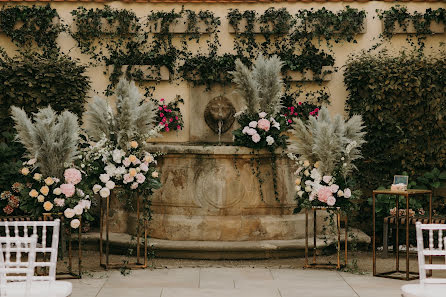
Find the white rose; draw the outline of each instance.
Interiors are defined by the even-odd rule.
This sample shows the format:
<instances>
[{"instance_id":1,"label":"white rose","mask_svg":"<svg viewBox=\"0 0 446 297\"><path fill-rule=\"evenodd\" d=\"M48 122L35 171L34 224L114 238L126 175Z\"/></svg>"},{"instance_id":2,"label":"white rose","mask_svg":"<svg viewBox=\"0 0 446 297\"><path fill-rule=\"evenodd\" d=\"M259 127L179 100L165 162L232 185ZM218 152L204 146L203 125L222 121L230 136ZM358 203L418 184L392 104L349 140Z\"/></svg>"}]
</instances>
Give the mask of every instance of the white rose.
<instances>
[{"instance_id":1,"label":"white rose","mask_svg":"<svg viewBox=\"0 0 446 297\"><path fill-rule=\"evenodd\" d=\"M107 198L110 194L110 189L106 187L102 188L99 192L100 196L103 198Z\"/></svg>"},{"instance_id":2,"label":"white rose","mask_svg":"<svg viewBox=\"0 0 446 297\"><path fill-rule=\"evenodd\" d=\"M70 223L71 228L76 229L80 226L80 222L79 219L73 219Z\"/></svg>"},{"instance_id":3,"label":"white rose","mask_svg":"<svg viewBox=\"0 0 446 297\"><path fill-rule=\"evenodd\" d=\"M251 136L258 133L257 132L255 129L251 128L250 127L247 131L247 134Z\"/></svg>"},{"instance_id":4,"label":"white rose","mask_svg":"<svg viewBox=\"0 0 446 297\"><path fill-rule=\"evenodd\" d=\"M56 188L53 190L53 194L56 195L61 195L61 189L60 188Z\"/></svg>"},{"instance_id":5,"label":"white rose","mask_svg":"<svg viewBox=\"0 0 446 297\"><path fill-rule=\"evenodd\" d=\"M304 193L304 191L299 191L298 194L299 197L302 197Z\"/></svg>"},{"instance_id":6,"label":"white rose","mask_svg":"<svg viewBox=\"0 0 446 297\"><path fill-rule=\"evenodd\" d=\"M349 188L345 188L347 189L344 189L344 197L348 199L349 198L351 197L351 190Z\"/></svg>"},{"instance_id":7,"label":"white rose","mask_svg":"<svg viewBox=\"0 0 446 297\"><path fill-rule=\"evenodd\" d=\"M267 144L270 145L271 145L275 142L273 137L269 136L267 136L266 139Z\"/></svg>"},{"instance_id":8,"label":"white rose","mask_svg":"<svg viewBox=\"0 0 446 297\"><path fill-rule=\"evenodd\" d=\"M311 186L306 186L305 189L306 192L311 192L312 190Z\"/></svg>"},{"instance_id":9,"label":"white rose","mask_svg":"<svg viewBox=\"0 0 446 297\"><path fill-rule=\"evenodd\" d=\"M267 115L267 113L265 112L260 112L259 115L260 118L265 118Z\"/></svg>"},{"instance_id":10,"label":"white rose","mask_svg":"<svg viewBox=\"0 0 446 297\"><path fill-rule=\"evenodd\" d=\"M82 215L83 211L83 206L79 204L77 205L73 208L74 213L77 215Z\"/></svg>"},{"instance_id":11,"label":"white rose","mask_svg":"<svg viewBox=\"0 0 446 297\"><path fill-rule=\"evenodd\" d=\"M109 180L110 181L107 181L105 185L107 188L111 190L114 189L115 185L115 183L113 181Z\"/></svg>"},{"instance_id":12,"label":"white rose","mask_svg":"<svg viewBox=\"0 0 446 297\"><path fill-rule=\"evenodd\" d=\"M160 174L156 171L155 170L152 174L153 179L154 178L157 178L159 175Z\"/></svg>"},{"instance_id":13,"label":"white rose","mask_svg":"<svg viewBox=\"0 0 446 297\"><path fill-rule=\"evenodd\" d=\"M96 195L102 188L102 186L98 184L95 184L93 187L93 191Z\"/></svg>"},{"instance_id":14,"label":"white rose","mask_svg":"<svg viewBox=\"0 0 446 297\"><path fill-rule=\"evenodd\" d=\"M257 126L257 121L252 121L249 123L249 127L254 128L258 127Z\"/></svg>"},{"instance_id":15,"label":"white rose","mask_svg":"<svg viewBox=\"0 0 446 297\"><path fill-rule=\"evenodd\" d=\"M116 173L116 166L112 164L108 164L108 165L104 167L104 169L109 176L114 176Z\"/></svg>"},{"instance_id":16,"label":"white rose","mask_svg":"<svg viewBox=\"0 0 446 297\"><path fill-rule=\"evenodd\" d=\"M110 179L110 176L107 174L101 174L100 177L99 177L102 182L105 183Z\"/></svg>"},{"instance_id":17,"label":"white rose","mask_svg":"<svg viewBox=\"0 0 446 297\"><path fill-rule=\"evenodd\" d=\"M304 173L304 175L308 177L310 174L311 173L307 170L305 170Z\"/></svg>"},{"instance_id":18,"label":"white rose","mask_svg":"<svg viewBox=\"0 0 446 297\"><path fill-rule=\"evenodd\" d=\"M118 167L115 171L115 176L121 176L126 173L126 168L122 166L120 167Z\"/></svg>"},{"instance_id":19,"label":"white rose","mask_svg":"<svg viewBox=\"0 0 446 297\"><path fill-rule=\"evenodd\" d=\"M112 157L114 162L119 164L120 163L122 162L122 158L125 154L125 152L121 150L118 149L114 149L116 150L113 150Z\"/></svg>"},{"instance_id":20,"label":"white rose","mask_svg":"<svg viewBox=\"0 0 446 297\"><path fill-rule=\"evenodd\" d=\"M301 186L297 185L295 188L297 193L298 192L301 190Z\"/></svg>"},{"instance_id":21,"label":"white rose","mask_svg":"<svg viewBox=\"0 0 446 297\"><path fill-rule=\"evenodd\" d=\"M73 209L69 208L67 208L66 210L65 208L64 214L66 218L70 218L74 217L75 213Z\"/></svg>"},{"instance_id":22,"label":"white rose","mask_svg":"<svg viewBox=\"0 0 446 297\"><path fill-rule=\"evenodd\" d=\"M89 200L84 199L80 201L79 200L79 205L81 205L83 209L90 209L91 205L91 201Z\"/></svg>"},{"instance_id":23,"label":"white rose","mask_svg":"<svg viewBox=\"0 0 446 297\"><path fill-rule=\"evenodd\" d=\"M340 189L337 193L338 198L339 197L342 197L344 194L345 193L341 190Z\"/></svg>"}]
</instances>

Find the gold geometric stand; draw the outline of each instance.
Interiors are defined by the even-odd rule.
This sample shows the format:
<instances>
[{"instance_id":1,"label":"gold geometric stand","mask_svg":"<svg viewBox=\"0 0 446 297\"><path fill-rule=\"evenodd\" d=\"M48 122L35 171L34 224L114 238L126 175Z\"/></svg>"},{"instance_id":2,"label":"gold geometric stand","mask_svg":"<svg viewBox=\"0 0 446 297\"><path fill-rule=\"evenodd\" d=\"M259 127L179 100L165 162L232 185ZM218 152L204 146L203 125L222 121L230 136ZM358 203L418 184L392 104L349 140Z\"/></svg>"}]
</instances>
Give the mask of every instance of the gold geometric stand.
<instances>
[{"instance_id":1,"label":"gold geometric stand","mask_svg":"<svg viewBox=\"0 0 446 297\"><path fill-rule=\"evenodd\" d=\"M341 269L347 265L348 257L348 220L346 215L345 218L345 256L343 265L341 265L340 255L341 249L341 234L340 230L341 220L341 211L339 207L312 207L313 215L313 263L309 263L308 256L308 246L309 236L308 227L309 223L308 217L309 209L305 209L305 263L304 268L313 268L336 269ZM317 231L317 210L327 210L329 209L335 209L337 220L337 264L327 263L318 263L317 260L317 237L316 239Z\"/></svg>"},{"instance_id":2,"label":"gold geometric stand","mask_svg":"<svg viewBox=\"0 0 446 297\"><path fill-rule=\"evenodd\" d=\"M115 191L112 191L111 195L106 198L100 198L100 244L99 248L100 256L100 266L106 269L114 269L124 267L124 266L130 269L142 269L147 268L148 264L147 254L148 250L147 243L147 219L143 218L144 234L144 261L142 264L140 261L141 256L140 252L141 248L141 239L139 227L137 227L137 258L136 262L124 264L120 263L111 263L109 255L110 255L110 230L109 232L110 218L109 214L110 206L110 199L116 199L116 195ZM137 195L137 222L139 225L140 219L140 195ZM105 260L104 258L103 243L103 239L104 229L105 227Z\"/></svg>"}]
</instances>

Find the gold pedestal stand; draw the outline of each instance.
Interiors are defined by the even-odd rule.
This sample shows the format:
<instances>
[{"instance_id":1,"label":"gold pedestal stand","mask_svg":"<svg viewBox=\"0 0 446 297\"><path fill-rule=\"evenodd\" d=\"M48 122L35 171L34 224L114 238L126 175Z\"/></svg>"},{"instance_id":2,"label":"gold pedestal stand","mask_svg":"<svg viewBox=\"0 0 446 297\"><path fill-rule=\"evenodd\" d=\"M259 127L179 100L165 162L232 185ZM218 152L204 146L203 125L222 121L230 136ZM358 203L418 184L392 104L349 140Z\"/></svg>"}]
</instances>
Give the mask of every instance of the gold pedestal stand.
<instances>
[{"instance_id":1,"label":"gold pedestal stand","mask_svg":"<svg viewBox=\"0 0 446 297\"><path fill-rule=\"evenodd\" d=\"M148 260L147 255L148 251L147 240L147 219L143 218L144 238L144 262L142 263L140 262L141 254L141 240L139 224L140 222L140 209L141 199L139 194L136 199L137 206L137 244L136 242L137 248L136 250L137 254L137 258L136 262L132 263L126 263L125 265L121 263L110 263L110 233L109 229L110 223L110 218L109 214L110 206L110 199L116 199L116 195L115 191L112 191L111 195L106 198L100 198L100 244L99 248L100 256L100 266L106 269L111 269L125 267L132 269L145 269L148 265ZM105 261L104 258L103 244L104 242L103 237L104 231L105 227Z\"/></svg>"},{"instance_id":2,"label":"gold pedestal stand","mask_svg":"<svg viewBox=\"0 0 446 297\"><path fill-rule=\"evenodd\" d=\"M313 215L313 263L309 263L308 256L308 251L309 231L308 233L309 225L308 215L309 213L309 209L305 209L305 263L304 268L315 268L336 269L340 269L347 265L348 257L348 220L346 215L345 218L345 252L344 263L345 264L341 265L340 253L341 253L341 234L340 230L341 220L341 211L339 207L312 207ZM316 214L317 210L327 210L329 209L335 209L336 214L337 230L337 264L327 263L317 263L317 240L316 236L317 232L317 219Z\"/></svg>"}]
</instances>

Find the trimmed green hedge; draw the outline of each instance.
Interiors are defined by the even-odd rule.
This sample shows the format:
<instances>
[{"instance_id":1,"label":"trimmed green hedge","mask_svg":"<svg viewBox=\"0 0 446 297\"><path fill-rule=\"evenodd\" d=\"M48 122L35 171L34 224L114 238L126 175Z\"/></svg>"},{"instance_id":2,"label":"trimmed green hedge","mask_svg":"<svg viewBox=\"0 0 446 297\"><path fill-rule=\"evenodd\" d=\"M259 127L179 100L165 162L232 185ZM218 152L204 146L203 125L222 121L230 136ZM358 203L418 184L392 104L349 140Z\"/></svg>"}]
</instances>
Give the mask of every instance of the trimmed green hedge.
<instances>
[{"instance_id":1,"label":"trimmed green hedge","mask_svg":"<svg viewBox=\"0 0 446 297\"><path fill-rule=\"evenodd\" d=\"M367 130L367 143L363 148L364 161L358 166L362 187L368 191L381 185L389 185L392 181L393 175L407 170L411 180L434 168L446 167L446 57L444 52L437 56L426 57L413 54L401 54L397 56L391 56L385 53L380 53L375 55L365 54L353 58L347 62L344 79L349 95L346 103L349 114L362 114Z\"/></svg>"},{"instance_id":2,"label":"trimmed green hedge","mask_svg":"<svg viewBox=\"0 0 446 297\"><path fill-rule=\"evenodd\" d=\"M10 105L22 106L28 113L37 111L38 107L50 105L57 111L61 111L67 109L81 117L86 99L87 93L90 87L90 83L89 79L85 74L85 66L80 65L67 56L57 54L57 53L42 55L35 53L26 53L11 58L1 51L0 61L0 132L11 131L13 126L10 116Z\"/></svg>"}]
</instances>

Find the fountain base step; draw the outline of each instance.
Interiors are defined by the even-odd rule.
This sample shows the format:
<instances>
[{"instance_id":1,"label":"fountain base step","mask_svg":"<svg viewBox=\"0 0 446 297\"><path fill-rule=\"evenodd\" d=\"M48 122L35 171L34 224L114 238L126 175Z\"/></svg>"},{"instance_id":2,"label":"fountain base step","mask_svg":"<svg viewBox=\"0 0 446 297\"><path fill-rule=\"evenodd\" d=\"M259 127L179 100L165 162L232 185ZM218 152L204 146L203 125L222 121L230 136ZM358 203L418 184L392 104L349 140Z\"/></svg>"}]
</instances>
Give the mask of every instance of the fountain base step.
<instances>
[{"instance_id":1,"label":"fountain base step","mask_svg":"<svg viewBox=\"0 0 446 297\"><path fill-rule=\"evenodd\" d=\"M276 258L303 257L305 250L305 239L283 240L245 241L179 241L156 239L153 238L149 240L149 244L155 252L155 256L161 258L196 259L207 259L211 260L232 259L261 259ZM129 247L135 247L136 241L135 237L131 235L123 233L110 233L110 252L116 254L125 254ZM99 243L99 233L95 232L91 232L83 235L83 245L85 249L92 250L97 250ZM354 237L358 245L368 245L370 242L370 237L358 229L352 229L353 236L349 236L349 243ZM323 249L334 245L336 241L335 236L330 236L326 239L318 236L317 243L318 248ZM344 234L340 237L344 240ZM313 247L310 242L310 249Z\"/></svg>"}]
</instances>

